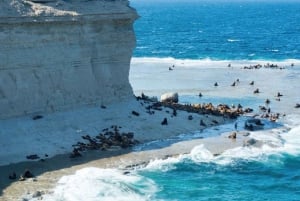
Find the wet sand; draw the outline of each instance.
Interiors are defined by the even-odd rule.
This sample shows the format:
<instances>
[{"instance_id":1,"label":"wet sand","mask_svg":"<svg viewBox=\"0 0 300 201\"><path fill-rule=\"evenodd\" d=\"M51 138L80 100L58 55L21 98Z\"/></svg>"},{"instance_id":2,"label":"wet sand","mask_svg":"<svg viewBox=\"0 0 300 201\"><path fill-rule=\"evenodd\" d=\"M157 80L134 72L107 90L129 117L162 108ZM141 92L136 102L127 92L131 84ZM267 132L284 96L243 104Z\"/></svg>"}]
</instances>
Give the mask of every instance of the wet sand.
<instances>
[{"instance_id":1,"label":"wet sand","mask_svg":"<svg viewBox=\"0 0 300 201\"><path fill-rule=\"evenodd\" d=\"M164 148L145 151L141 151L135 152L130 149L126 149L106 151L91 151L84 153L84 156L78 158L70 159L68 155L58 155L43 162L22 162L17 164L4 166L0 167L1 174L8 174L12 169L17 172L21 172L25 169L29 169L37 176L33 179L28 179L25 181L16 181L11 183L7 180L1 180L0 187L5 187L2 195L1 200L16 200L20 199L27 194L31 195L38 191L46 193L51 193L51 190L62 176L74 174L78 170L87 167L110 168L118 168L127 171L137 168L146 164L150 161L156 159L165 159L165 158L191 152L194 147L203 144L212 154L217 155L228 149L240 146L242 146L247 137L244 136L243 133L239 133L236 140L230 139L228 137L229 133L222 136L186 141L176 143Z\"/></svg>"}]
</instances>

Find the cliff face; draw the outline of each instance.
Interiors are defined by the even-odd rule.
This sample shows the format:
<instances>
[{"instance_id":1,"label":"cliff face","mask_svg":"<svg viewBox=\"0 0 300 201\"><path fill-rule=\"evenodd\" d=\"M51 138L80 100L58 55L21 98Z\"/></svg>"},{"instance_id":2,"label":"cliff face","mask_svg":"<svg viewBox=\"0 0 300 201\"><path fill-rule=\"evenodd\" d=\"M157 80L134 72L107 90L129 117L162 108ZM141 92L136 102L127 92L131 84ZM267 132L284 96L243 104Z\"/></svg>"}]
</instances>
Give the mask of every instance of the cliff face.
<instances>
[{"instance_id":1,"label":"cliff face","mask_svg":"<svg viewBox=\"0 0 300 201\"><path fill-rule=\"evenodd\" d=\"M137 17L136 11L128 6L128 1L120 0L111 1L97 0L82 1L78 0L74 1L36 0L29 1L17 0L1 0L0 5L0 119L40 112L50 112L78 107L82 105L101 104L107 104L134 96L128 80L130 61L135 44L135 37L132 24Z\"/></svg>"}]
</instances>

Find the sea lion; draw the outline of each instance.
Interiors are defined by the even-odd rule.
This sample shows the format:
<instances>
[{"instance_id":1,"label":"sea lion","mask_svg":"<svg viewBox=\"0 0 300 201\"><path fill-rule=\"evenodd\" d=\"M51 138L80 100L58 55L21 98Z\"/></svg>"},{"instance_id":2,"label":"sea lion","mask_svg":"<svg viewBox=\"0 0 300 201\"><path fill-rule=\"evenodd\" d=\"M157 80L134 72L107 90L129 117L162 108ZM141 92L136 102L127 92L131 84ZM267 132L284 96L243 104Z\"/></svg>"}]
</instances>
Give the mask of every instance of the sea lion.
<instances>
[{"instance_id":1,"label":"sea lion","mask_svg":"<svg viewBox=\"0 0 300 201\"><path fill-rule=\"evenodd\" d=\"M202 119L200 121L200 126L206 126L206 125Z\"/></svg>"},{"instance_id":2,"label":"sea lion","mask_svg":"<svg viewBox=\"0 0 300 201\"><path fill-rule=\"evenodd\" d=\"M277 94L277 97L279 97L283 96L279 91Z\"/></svg>"},{"instance_id":3,"label":"sea lion","mask_svg":"<svg viewBox=\"0 0 300 201\"><path fill-rule=\"evenodd\" d=\"M17 177L16 178L16 173L14 171L13 173L9 175L9 179L11 180L15 180Z\"/></svg>"},{"instance_id":4,"label":"sea lion","mask_svg":"<svg viewBox=\"0 0 300 201\"><path fill-rule=\"evenodd\" d=\"M166 119L165 117L161 123L161 125L168 125L167 117Z\"/></svg>"},{"instance_id":5,"label":"sea lion","mask_svg":"<svg viewBox=\"0 0 300 201\"><path fill-rule=\"evenodd\" d=\"M132 115L139 116L140 114L138 112L134 111L132 111Z\"/></svg>"},{"instance_id":6,"label":"sea lion","mask_svg":"<svg viewBox=\"0 0 300 201\"><path fill-rule=\"evenodd\" d=\"M253 93L255 94L260 93L259 89L257 87L256 91L255 89Z\"/></svg>"},{"instance_id":7,"label":"sea lion","mask_svg":"<svg viewBox=\"0 0 300 201\"><path fill-rule=\"evenodd\" d=\"M238 133L234 132L232 133L227 137L231 139L236 139L237 134Z\"/></svg>"}]
</instances>

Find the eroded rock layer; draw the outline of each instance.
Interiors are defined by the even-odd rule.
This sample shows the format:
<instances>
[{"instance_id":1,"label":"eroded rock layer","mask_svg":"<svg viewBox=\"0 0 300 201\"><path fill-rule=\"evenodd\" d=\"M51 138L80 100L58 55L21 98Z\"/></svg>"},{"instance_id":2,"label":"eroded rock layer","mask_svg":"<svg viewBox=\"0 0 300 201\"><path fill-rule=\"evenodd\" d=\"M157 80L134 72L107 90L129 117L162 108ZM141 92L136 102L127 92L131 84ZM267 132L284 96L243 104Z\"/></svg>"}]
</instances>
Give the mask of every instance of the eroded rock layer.
<instances>
[{"instance_id":1,"label":"eroded rock layer","mask_svg":"<svg viewBox=\"0 0 300 201\"><path fill-rule=\"evenodd\" d=\"M128 78L130 61L135 44L135 37L132 24L137 17L136 11L128 6L128 1L110 1L98 0L82 1L78 0L74 1L38 1L4 0L0 4L0 119L41 112L50 112L73 108L78 106L95 104L100 105L122 100L134 96Z\"/></svg>"}]
</instances>

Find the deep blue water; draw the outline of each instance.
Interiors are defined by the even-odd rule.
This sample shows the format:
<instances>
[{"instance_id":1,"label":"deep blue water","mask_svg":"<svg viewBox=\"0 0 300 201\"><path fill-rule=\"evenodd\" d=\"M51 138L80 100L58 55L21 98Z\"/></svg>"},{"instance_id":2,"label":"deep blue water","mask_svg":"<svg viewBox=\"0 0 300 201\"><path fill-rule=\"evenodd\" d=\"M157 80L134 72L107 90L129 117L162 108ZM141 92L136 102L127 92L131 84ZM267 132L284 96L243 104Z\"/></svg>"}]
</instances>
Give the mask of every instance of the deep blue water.
<instances>
[{"instance_id":1,"label":"deep blue water","mask_svg":"<svg viewBox=\"0 0 300 201\"><path fill-rule=\"evenodd\" d=\"M250 2L245 2L241 1L233 3L222 3L214 1L190 1L184 2L162 1L143 1L134 0L130 4L136 8L141 17L136 21L135 26L137 41L137 47L134 54L135 57L172 57L180 59L200 59L207 58L220 60L229 59L245 60L263 59L272 60L295 59L300 59L300 1L290 2L262 2L258 1Z\"/></svg>"}]
</instances>

